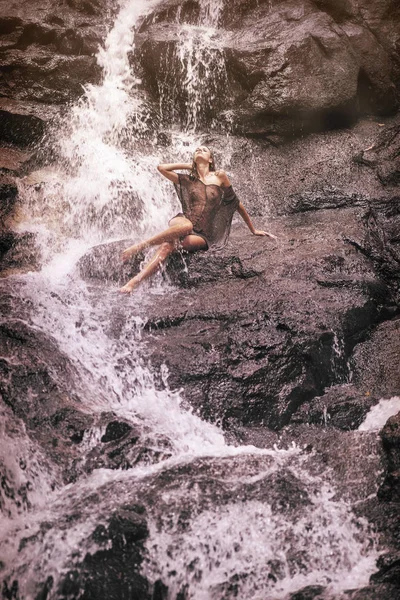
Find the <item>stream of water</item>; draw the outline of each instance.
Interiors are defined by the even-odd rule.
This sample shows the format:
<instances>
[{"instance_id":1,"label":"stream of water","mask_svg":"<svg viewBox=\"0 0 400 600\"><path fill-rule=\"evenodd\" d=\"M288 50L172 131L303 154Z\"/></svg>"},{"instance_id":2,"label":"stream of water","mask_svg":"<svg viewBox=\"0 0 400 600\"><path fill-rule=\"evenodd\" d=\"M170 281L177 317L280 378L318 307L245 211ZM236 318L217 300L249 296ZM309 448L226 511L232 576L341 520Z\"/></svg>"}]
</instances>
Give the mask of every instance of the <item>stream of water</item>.
<instances>
[{"instance_id":1,"label":"stream of water","mask_svg":"<svg viewBox=\"0 0 400 600\"><path fill-rule=\"evenodd\" d=\"M161 0L126 0L98 58L105 72L102 86L88 86L61 129L57 146L60 163L39 187L22 182L20 192L25 201L30 226L41 242L42 271L14 277L23 297L33 305L31 325L50 336L73 363L79 378L75 384L84 400L84 410L95 418L81 443L82 462L97 447L104 432L100 415L110 412L139 430L149 458L126 469L99 468L64 486L60 470L28 436L24 426L4 408L0 424L3 443L0 459L10 489L18 490L17 497L6 493L0 498L2 513L1 565L8 588L18 579L19 600L36 600L38 584L50 576L54 583L46 598L60 598L57 583L88 554L100 548L90 534L116 508L138 498L147 505L149 530L142 572L152 584L160 578L168 589L168 599L222 600L226 598L282 600L306 585L325 585L337 599L342 590L364 586L375 567L377 553L367 523L355 518L349 505L337 496L329 478L312 471L312 458L296 446L284 449L229 446L218 426L201 420L183 401L179 392L157 387L154 375L143 358L141 336L143 321L135 307L150 293L146 286L133 297L120 299L110 287L99 288L83 282L76 267L77 260L95 244L131 236L138 238L162 228L177 206L171 185L158 177L155 167L162 157L154 139L139 81L129 64L128 53L135 45L135 26ZM202 0L199 21L196 25L181 24L182 34L177 48L187 99L183 130L172 133L171 159L188 158L197 136L205 100L202 84L212 88L214 77L224 77L223 53L209 42L215 39L222 2ZM109 324L119 310L124 318L118 336L111 334ZM176 293L157 277L150 294ZM164 475L176 469L175 485L162 483ZM281 489L293 494L292 502L280 502ZM96 493L95 507L87 500Z\"/></svg>"}]
</instances>

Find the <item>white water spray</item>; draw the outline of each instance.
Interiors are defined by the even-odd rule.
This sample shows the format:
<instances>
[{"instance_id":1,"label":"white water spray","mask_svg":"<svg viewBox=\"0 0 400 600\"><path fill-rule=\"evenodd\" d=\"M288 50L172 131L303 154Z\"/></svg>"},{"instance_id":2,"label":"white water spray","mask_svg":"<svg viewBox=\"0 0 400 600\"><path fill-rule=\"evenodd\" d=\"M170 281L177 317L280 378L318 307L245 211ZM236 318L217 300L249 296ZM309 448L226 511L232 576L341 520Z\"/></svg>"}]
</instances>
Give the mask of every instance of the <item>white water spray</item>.
<instances>
[{"instance_id":1,"label":"white water spray","mask_svg":"<svg viewBox=\"0 0 400 600\"><path fill-rule=\"evenodd\" d=\"M147 105L144 94L129 62L129 56L135 50L134 33L139 21L162 0L127 0L97 57L103 69L103 80L101 86L88 85L81 100L75 105L57 133L57 152L60 157L58 169L42 183L40 208L37 207L37 192L32 188L28 177L26 186L19 191L25 197L31 223L44 223L54 233L44 249L44 259L56 252L63 251L70 237L85 240L86 247L112 237L135 236L160 229L170 217L174 196L169 186L161 180L156 171L160 156L154 153L153 117Z\"/></svg>"},{"instance_id":2,"label":"white water spray","mask_svg":"<svg viewBox=\"0 0 400 600\"><path fill-rule=\"evenodd\" d=\"M177 465L188 468L188 485L194 488L194 506L203 493L195 482L198 456L211 462L219 457L258 455L275 462L273 469L287 468L299 449L287 453L281 463L279 451L228 447L220 430L183 407L179 391L157 390L153 374L142 357L141 323L135 304L145 300L142 291L120 308L109 290L87 286L74 271L75 261L86 248L102 240L162 227L170 214L171 194L155 175L156 155L151 119L138 79L132 71L127 56L134 46L134 32L139 20L159 3L131 0L124 5L98 59L105 73L102 86L88 86L81 101L72 109L71 118L59 138L60 168L42 187L39 208L35 209L37 194L29 205L43 232L43 252L47 267L39 274L26 276L26 299L35 305L34 324L55 339L79 372L85 408L94 418L108 411L142 430L152 450L160 451L159 464L140 464L123 472L102 469L56 493L51 493L51 479L44 488L45 498L30 497L32 516L29 526L33 533L27 546L20 545L26 535L25 522L16 526L17 533L4 545L4 563L11 572L16 565L22 597L27 600L36 596L34 577L51 574L56 582L60 572L82 561L86 553L95 553L99 547L90 536L95 526L106 521L111 511L132 499L154 476ZM241 598L264 598L273 584L265 576L265 563L279 555L283 568L277 592L282 595L306 583L339 581L354 575L357 583L367 582L375 556L372 551L367 558L346 506L320 494L313 497L314 505L303 521L275 512L269 504L252 498L220 503L197 511L185 532L179 531L176 513L160 530L153 519L147 548L151 556L146 570L152 583L159 576L170 586L170 596L183 585L190 585L190 597L207 600L236 578ZM199 23L194 27L183 26L178 54L184 75L181 80L187 97L186 128L194 132L199 127L206 101L213 101L213 89L223 84L225 71L217 30L222 1L201 1ZM296 529L296 542L306 564L302 573L293 573L288 566L287 548L292 529ZM100 424L85 434L82 452L98 445L102 432ZM110 321L120 309L124 324L116 336L110 329ZM99 491L98 515L85 500ZM41 461L34 464L32 473L40 479ZM71 525L68 520L78 507L82 511ZM201 563L201 579L190 567ZM15 513L12 506L6 506L11 519ZM17 468L11 460L6 466L12 471ZM317 516L316 522L310 530L309 520ZM47 531L41 524L56 523ZM297 477L307 476L299 467ZM318 552L327 560L322 565ZM171 575L171 567L177 569L177 575ZM316 543L318 553L310 553ZM198 36L191 40L188 31ZM229 483L230 472L223 474Z\"/></svg>"},{"instance_id":3,"label":"white water spray","mask_svg":"<svg viewBox=\"0 0 400 600\"><path fill-rule=\"evenodd\" d=\"M389 418L399 413L400 411L400 396L395 396L389 399L381 399L378 404L371 408L363 422L358 429L360 431L375 431L377 432L382 429Z\"/></svg>"},{"instance_id":4,"label":"white water spray","mask_svg":"<svg viewBox=\"0 0 400 600\"><path fill-rule=\"evenodd\" d=\"M179 29L178 34L178 42L173 52L165 57L165 62L163 69L167 75L164 81L159 82L160 98L160 110L166 119L169 115L179 118L175 109L176 105L180 105L183 111L182 124L186 132L197 132L206 121L211 128L215 125L221 132L227 124L216 117L218 100L223 95L222 91L226 88L227 76L219 23L224 3L223 0L199 0L199 15L196 25L189 24L180 22L180 12L178 12Z\"/></svg>"}]
</instances>

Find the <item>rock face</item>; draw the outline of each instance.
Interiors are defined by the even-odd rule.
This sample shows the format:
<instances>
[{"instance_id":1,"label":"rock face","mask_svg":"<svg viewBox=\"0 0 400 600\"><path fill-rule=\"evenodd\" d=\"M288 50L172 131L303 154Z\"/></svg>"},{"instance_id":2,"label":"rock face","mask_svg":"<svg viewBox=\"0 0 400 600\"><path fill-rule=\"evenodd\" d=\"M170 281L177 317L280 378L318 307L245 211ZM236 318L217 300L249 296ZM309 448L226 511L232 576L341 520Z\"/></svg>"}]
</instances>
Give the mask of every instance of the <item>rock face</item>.
<instances>
[{"instance_id":1,"label":"rock face","mask_svg":"<svg viewBox=\"0 0 400 600\"><path fill-rule=\"evenodd\" d=\"M54 5L46 0L38 2L4 2L0 4L2 42L1 66L3 73L0 90L1 95L15 99L51 103L64 102L81 94L81 83L98 81L100 74L94 57L105 36L107 20L110 16L108 3L99 1L75 2L64 2L55 10Z\"/></svg>"},{"instance_id":2,"label":"rock face","mask_svg":"<svg viewBox=\"0 0 400 600\"><path fill-rule=\"evenodd\" d=\"M222 25L214 48L223 48L226 64L226 81L220 80L221 89L212 90L214 109L210 110L215 118L227 110L236 130L250 135L289 137L300 132L323 129L347 122L366 112L378 114L395 110L398 104L399 69L397 56L398 52L400 12L395 0L375 3L371 6L357 1L336 4L326 1L310 1L294 2L290 0L277 2L237 2L224 5L220 21ZM143 68L148 81L155 94L163 92L158 83L165 79L165 71L177 74L171 103L180 105L182 111L189 100L179 80L180 66L176 47L181 43L178 33L180 26L175 25L178 7L181 18L193 23L198 19L197 4L185 2L181 11L181 3L165 2L156 9L155 15L143 30L141 51Z\"/></svg>"},{"instance_id":3,"label":"rock face","mask_svg":"<svg viewBox=\"0 0 400 600\"><path fill-rule=\"evenodd\" d=\"M56 7L50 0L26 1L22 2L2 0L0 4L0 114L0 141L24 146L41 139L45 130L45 124L58 112L53 106L63 104L82 95L82 84L98 82L102 74L95 57L107 31L113 10L113 3L101 0L88 0L84 1L64 0Z\"/></svg>"}]
</instances>

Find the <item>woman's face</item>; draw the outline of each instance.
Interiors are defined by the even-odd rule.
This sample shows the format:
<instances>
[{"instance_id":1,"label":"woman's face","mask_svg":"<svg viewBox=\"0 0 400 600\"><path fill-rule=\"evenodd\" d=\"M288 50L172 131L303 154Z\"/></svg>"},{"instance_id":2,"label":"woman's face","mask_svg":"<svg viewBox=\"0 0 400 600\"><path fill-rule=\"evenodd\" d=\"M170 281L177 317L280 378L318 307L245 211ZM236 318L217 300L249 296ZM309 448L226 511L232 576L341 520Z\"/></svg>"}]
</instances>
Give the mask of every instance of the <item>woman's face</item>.
<instances>
[{"instance_id":1,"label":"woman's face","mask_svg":"<svg viewBox=\"0 0 400 600\"><path fill-rule=\"evenodd\" d=\"M210 163L212 162L212 158L210 149L208 147L204 146L200 146L195 150L194 155L194 163L195 161L196 163L199 158L206 161Z\"/></svg>"}]
</instances>

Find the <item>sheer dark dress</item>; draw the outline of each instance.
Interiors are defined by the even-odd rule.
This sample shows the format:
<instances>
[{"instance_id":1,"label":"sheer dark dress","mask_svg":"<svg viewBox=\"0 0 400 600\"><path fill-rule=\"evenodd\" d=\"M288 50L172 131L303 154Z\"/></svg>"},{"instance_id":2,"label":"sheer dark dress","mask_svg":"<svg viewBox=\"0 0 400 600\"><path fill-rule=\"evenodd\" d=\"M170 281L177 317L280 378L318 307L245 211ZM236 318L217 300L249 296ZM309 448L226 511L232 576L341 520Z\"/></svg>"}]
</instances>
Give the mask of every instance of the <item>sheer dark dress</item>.
<instances>
[{"instance_id":1,"label":"sheer dark dress","mask_svg":"<svg viewBox=\"0 0 400 600\"><path fill-rule=\"evenodd\" d=\"M239 200L231 186L223 188L216 184L204 184L200 179L194 178L186 174L178 174L179 180L175 187L177 194L182 205L183 215L191 221L193 225L193 233L203 238L207 244L208 248L212 246L221 247L226 243L229 235L233 216L239 205Z\"/></svg>"}]
</instances>

